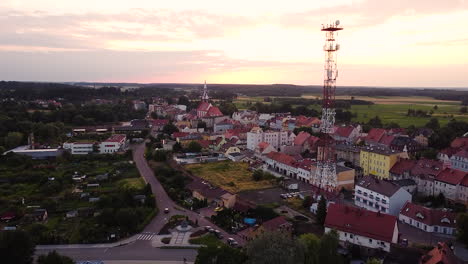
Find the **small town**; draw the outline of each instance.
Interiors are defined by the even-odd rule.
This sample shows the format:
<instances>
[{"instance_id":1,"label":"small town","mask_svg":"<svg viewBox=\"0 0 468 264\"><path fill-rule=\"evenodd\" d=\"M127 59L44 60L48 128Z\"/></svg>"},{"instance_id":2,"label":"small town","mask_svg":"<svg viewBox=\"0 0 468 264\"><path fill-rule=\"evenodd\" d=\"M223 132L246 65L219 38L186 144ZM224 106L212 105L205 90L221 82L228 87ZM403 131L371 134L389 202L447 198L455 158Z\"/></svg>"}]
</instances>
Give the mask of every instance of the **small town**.
<instances>
[{"instance_id":1,"label":"small town","mask_svg":"<svg viewBox=\"0 0 468 264\"><path fill-rule=\"evenodd\" d=\"M463 38L468 16L468 1L383 2L375 0L350 1L334 0L328 2L295 0L288 2L238 0L234 2L173 0L109 1L4 0L0 5L0 55L0 264L468 264L468 109L467 40Z\"/></svg>"}]
</instances>

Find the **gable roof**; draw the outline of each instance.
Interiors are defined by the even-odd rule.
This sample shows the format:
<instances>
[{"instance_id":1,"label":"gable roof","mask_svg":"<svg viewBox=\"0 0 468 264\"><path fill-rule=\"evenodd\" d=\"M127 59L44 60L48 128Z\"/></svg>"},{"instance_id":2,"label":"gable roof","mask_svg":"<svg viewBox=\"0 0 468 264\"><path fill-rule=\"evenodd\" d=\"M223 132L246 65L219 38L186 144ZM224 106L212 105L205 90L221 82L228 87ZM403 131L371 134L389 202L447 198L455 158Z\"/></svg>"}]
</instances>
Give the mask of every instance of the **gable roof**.
<instances>
[{"instance_id":1,"label":"gable roof","mask_svg":"<svg viewBox=\"0 0 468 264\"><path fill-rule=\"evenodd\" d=\"M401 159L394 164L390 170L390 173L396 174L400 175L406 172L410 172L417 163L417 161L413 160L405 159Z\"/></svg>"},{"instance_id":2,"label":"gable roof","mask_svg":"<svg viewBox=\"0 0 468 264\"><path fill-rule=\"evenodd\" d=\"M426 254L422 256L420 260L420 264L458 264L463 262L457 258L451 248L445 243L439 242L437 246Z\"/></svg>"},{"instance_id":3,"label":"gable roof","mask_svg":"<svg viewBox=\"0 0 468 264\"><path fill-rule=\"evenodd\" d=\"M468 137L457 137L451 142L450 147L455 148L468 147Z\"/></svg>"},{"instance_id":4,"label":"gable roof","mask_svg":"<svg viewBox=\"0 0 468 264\"><path fill-rule=\"evenodd\" d=\"M198 111L203 111L207 112L211 106L212 105L208 102L203 101L198 105L197 110Z\"/></svg>"},{"instance_id":5,"label":"gable roof","mask_svg":"<svg viewBox=\"0 0 468 264\"><path fill-rule=\"evenodd\" d=\"M356 185L361 187L384 195L388 197L390 197L394 195L401 187L394 183L386 180L381 180L371 176L365 176L361 180L360 179Z\"/></svg>"},{"instance_id":6,"label":"gable roof","mask_svg":"<svg viewBox=\"0 0 468 264\"><path fill-rule=\"evenodd\" d=\"M283 226L291 226L292 224L288 222L284 216L278 216L263 223L262 226L268 231L275 231L282 227Z\"/></svg>"},{"instance_id":7,"label":"gable roof","mask_svg":"<svg viewBox=\"0 0 468 264\"><path fill-rule=\"evenodd\" d=\"M390 146L390 145L395 139L396 138L392 135L390 135L384 134L380 139L378 142L383 145Z\"/></svg>"},{"instance_id":8,"label":"gable roof","mask_svg":"<svg viewBox=\"0 0 468 264\"><path fill-rule=\"evenodd\" d=\"M428 208L423 206L412 203L408 201L403 207L400 212L400 214L416 220L417 221L425 224L429 226L435 226L455 227L456 214L452 212L441 210ZM448 222L444 221L448 219Z\"/></svg>"},{"instance_id":9,"label":"gable roof","mask_svg":"<svg viewBox=\"0 0 468 264\"><path fill-rule=\"evenodd\" d=\"M422 158L422 159L418 160L416 164L412 169L411 171L411 175L416 176L427 176L427 175L435 177L436 176L443 170L443 163L442 161L426 159Z\"/></svg>"},{"instance_id":10,"label":"gable roof","mask_svg":"<svg viewBox=\"0 0 468 264\"><path fill-rule=\"evenodd\" d=\"M292 156L279 152L274 152L274 151L267 154L267 157L280 163L282 163L290 166L294 166L296 161Z\"/></svg>"},{"instance_id":11,"label":"gable roof","mask_svg":"<svg viewBox=\"0 0 468 264\"><path fill-rule=\"evenodd\" d=\"M352 126L341 126L337 128L335 132L335 135L337 135L341 137L348 138L354 130L355 128Z\"/></svg>"},{"instance_id":12,"label":"gable roof","mask_svg":"<svg viewBox=\"0 0 468 264\"><path fill-rule=\"evenodd\" d=\"M311 135L308 132L302 131L294 138L294 145L303 145L306 141Z\"/></svg>"},{"instance_id":13,"label":"gable roof","mask_svg":"<svg viewBox=\"0 0 468 264\"><path fill-rule=\"evenodd\" d=\"M223 116L222 112L220 111L218 107L215 106L211 106L208 110L207 114L204 116L209 117L214 117Z\"/></svg>"},{"instance_id":14,"label":"gable roof","mask_svg":"<svg viewBox=\"0 0 468 264\"><path fill-rule=\"evenodd\" d=\"M369 134L365 137L365 141L368 142L378 143L382 137L386 132L384 129L378 128L373 128L367 133Z\"/></svg>"},{"instance_id":15,"label":"gable roof","mask_svg":"<svg viewBox=\"0 0 468 264\"><path fill-rule=\"evenodd\" d=\"M467 174L468 176L468 172L464 172L459 170L454 169L446 168L436 177L436 180L442 182L447 183L453 185L457 185L461 183L464 179Z\"/></svg>"},{"instance_id":16,"label":"gable roof","mask_svg":"<svg viewBox=\"0 0 468 264\"><path fill-rule=\"evenodd\" d=\"M329 205L325 222L326 227L350 233L391 243L392 241L394 230L398 219L394 216L378 212L374 212L362 209L355 208L347 205L334 203Z\"/></svg>"}]
</instances>

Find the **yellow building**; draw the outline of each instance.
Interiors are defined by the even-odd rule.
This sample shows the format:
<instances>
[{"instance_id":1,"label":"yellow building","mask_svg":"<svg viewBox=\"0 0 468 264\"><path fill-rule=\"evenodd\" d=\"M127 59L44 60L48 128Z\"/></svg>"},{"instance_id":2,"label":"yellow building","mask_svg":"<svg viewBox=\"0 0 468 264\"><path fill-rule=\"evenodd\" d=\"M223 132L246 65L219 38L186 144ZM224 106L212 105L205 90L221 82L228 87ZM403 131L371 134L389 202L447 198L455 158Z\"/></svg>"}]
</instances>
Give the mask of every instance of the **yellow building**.
<instances>
[{"instance_id":1,"label":"yellow building","mask_svg":"<svg viewBox=\"0 0 468 264\"><path fill-rule=\"evenodd\" d=\"M400 158L409 158L407 153L380 147L368 147L361 149L360 155L360 166L363 170L363 175L373 175L379 178L384 179L389 179L390 172L389 171L398 160Z\"/></svg>"}]
</instances>

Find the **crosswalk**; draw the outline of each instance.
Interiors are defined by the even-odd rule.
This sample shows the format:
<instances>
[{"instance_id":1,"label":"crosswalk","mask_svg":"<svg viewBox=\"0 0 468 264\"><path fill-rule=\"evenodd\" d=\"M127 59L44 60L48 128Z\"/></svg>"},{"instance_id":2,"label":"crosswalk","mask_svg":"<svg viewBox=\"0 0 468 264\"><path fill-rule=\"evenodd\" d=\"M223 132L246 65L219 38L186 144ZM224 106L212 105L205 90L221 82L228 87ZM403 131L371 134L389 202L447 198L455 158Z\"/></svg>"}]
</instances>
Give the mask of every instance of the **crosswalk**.
<instances>
[{"instance_id":1,"label":"crosswalk","mask_svg":"<svg viewBox=\"0 0 468 264\"><path fill-rule=\"evenodd\" d=\"M156 233L146 232L139 234L137 238L137 240L152 240L153 237L157 235Z\"/></svg>"}]
</instances>

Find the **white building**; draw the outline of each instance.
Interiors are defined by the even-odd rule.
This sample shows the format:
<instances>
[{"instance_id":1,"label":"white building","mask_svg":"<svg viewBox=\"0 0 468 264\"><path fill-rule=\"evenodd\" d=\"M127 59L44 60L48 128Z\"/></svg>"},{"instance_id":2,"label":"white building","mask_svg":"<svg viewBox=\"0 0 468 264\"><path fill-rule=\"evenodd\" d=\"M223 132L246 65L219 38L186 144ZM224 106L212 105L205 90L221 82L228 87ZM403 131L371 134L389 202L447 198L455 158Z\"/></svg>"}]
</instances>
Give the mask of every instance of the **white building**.
<instances>
[{"instance_id":1,"label":"white building","mask_svg":"<svg viewBox=\"0 0 468 264\"><path fill-rule=\"evenodd\" d=\"M398 231L397 218L394 216L378 212L374 212L362 209L352 207L342 204L329 204L325 224L325 232L329 232L332 230L336 230L339 236L339 240L344 244L349 243L363 247L382 250L390 253L391 243L398 243Z\"/></svg>"},{"instance_id":2,"label":"white building","mask_svg":"<svg viewBox=\"0 0 468 264\"><path fill-rule=\"evenodd\" d=\"M99 148L101 154L109 154L117 152L121 150L123 150L126 145L126 135L122 134L115 134L110 137L106 140L101 142L99 146L100 146L100 150Z\"/></svg>"},{"instance_id":3,"label":"white building","mask_svg":"<svg viewBox=\"0 0 468 264\"><path fill-rule=\"evenodd\" d=\"M407 202L412 200L412 196L409 192L392 182L384 180L381 180L371 176L365 176L363 179L359 180L355 187L355 205L371 211L378 212L376 211L382 212L396 216L398 215L401 209Z\"/></svg>"},{"instance_id":4,"label":"white building","mask_svg":"<svg viewBox=\"0 0 468 264\"><path fill-rule=\"evenodd\" d=\"M63 148L66 149L70 150L71 154L76 155L85 155L93 152L95 143L93 142L67 142L63 144Z\"/></svg>"},{"instance_id":5,"label":"white building","mask_svg":"<svg viewBox=\"0 0 468 264\"><path fill-rule=\"evenodd\" d=\"M261 128L257 127L248 132L247 133L247 148L251 150L255 150L259 143L266 142L276 149L278 149L284 145L291 145L293 141L295 136L293 133L286 131L272 131L272 130L264 132Z\"/></svg>"},{"instance_id":6,"label":"white building","mask_svg":"<svg viewBox=\"0 0 468 264\"><path fill-rule=\"evenodd\" d=\"M434 181L434 195L436 196L442 193L446 198L454 201L460 198L459 191L464 191L463 186L464 179L468 176L468 172L464 172L459 170L447 168L440 172L437 176ZM467 199L461 202L467 202Z\"/></svg>"},{"instance_id":7,"label":"white building","mask_svg":"<svg viewBox=\"0 0 468 264\"><path fill-rule=\"evenodd\" d=\"M442 233L443 234L454 235L456 230L456 214L452 212L445 210L432 209L408 202L402 209L399 215L399 220L404 223L412 226L422 230L426 232Z\"/></svg>"}]
</instances>

